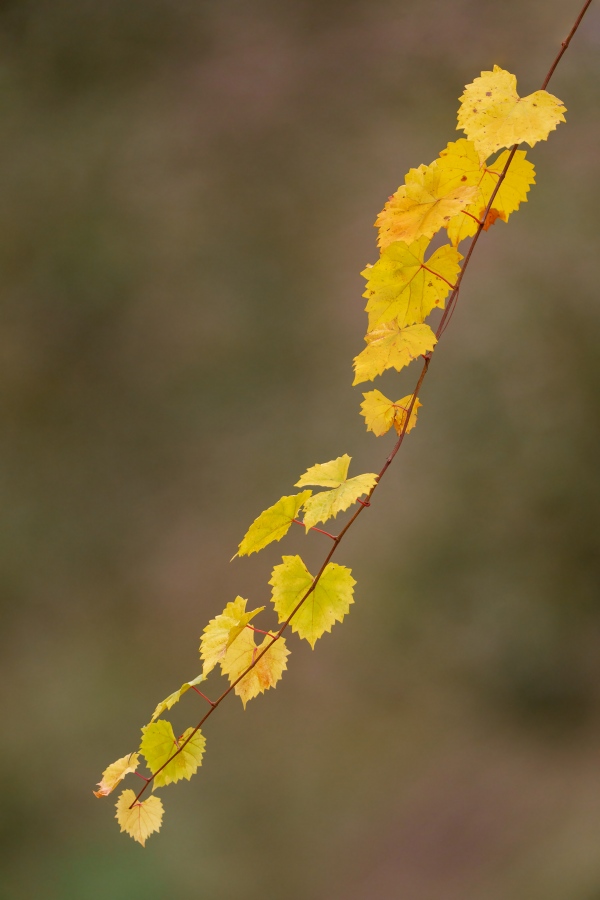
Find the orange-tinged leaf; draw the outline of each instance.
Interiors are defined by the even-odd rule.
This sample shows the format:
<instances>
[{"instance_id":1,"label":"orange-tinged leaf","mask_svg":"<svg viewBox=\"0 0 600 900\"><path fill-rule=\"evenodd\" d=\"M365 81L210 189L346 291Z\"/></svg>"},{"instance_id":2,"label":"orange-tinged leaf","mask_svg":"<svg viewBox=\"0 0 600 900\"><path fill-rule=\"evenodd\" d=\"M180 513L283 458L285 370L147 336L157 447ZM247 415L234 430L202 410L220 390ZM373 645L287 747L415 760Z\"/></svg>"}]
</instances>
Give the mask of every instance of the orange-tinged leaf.
<instances>
[{"instance_id":1,"label":"orange-tinged leaf","mask_svg":"<svg viewBox=\"0 0 600 900\"><path fill-rule=\"evenodd\" d=\"M368 280L363 296L368 300L366 308L369 315L369 332L379 325L394 321L401 327L422 323L434 308L444 309L446 297L454 285L460 270L459 260L463 258L454 247L447 245L438 248L425 263L424 256L429 242L427 238L423 237L409 245L401 241L394 242L382 251L380 260L360 273Z\"/></svg>"},{"instance_id":2,"label":"orange-tinged leaf","mask_svg":"<svg viewBox=\"0 0 600 900\"><path fill-rule=\"evenodd\" d=\"M160 719L142 728L142 738L140 750L146 761L149 769L155 775L153 787L157 788L182 779L189 780L201 764L206 742L202 732L189 728L178 738L175 737L171 723ZM181 751L174 756L177 750L182 747ZM191 734L190 740L185 743Z\"/></svg>"},{"instance_id":3,"label":"orange-tinged leaf","mask_svg":"<svg viewBox=\"0 0 600 900\"><path fill-rule=\"evenodd\" d=\"M417 357L433 350L437 340L431 328L426 324L418 324L401 328L395 323L386 323L369 332L365 338L368 346L354 359L355 377L353 385L373 379L389 368L393 368L399 371Z\"/></svg>"},{"instance_id":4,"label":"orange-tinged leaf","mask_svg":"<svg viewBox=\"0 0 600 900\"><path fill-rule=\"evenodd\" d=\"M136 751L121 758L106 768L102 775L102 780L98 784L99 791L93 791L94 795L99 798L110 794L114 789L128 773L134 773L137 768L139 760L139 755Z\"/></svg>"},{"instance_id":5,"label":"orange-tinged leaf","mask_svg":"<svg viewBox=\"0 0 600 900\"><path fill-rule=\"evenodd\" d=\"M481 166L475 200L453 219L448 223L448 235L454 246L467 237L474 235L490 200L508 158L510 151L501 152L495 161L488 163L483 162ZM526 152L518 150L515 154L499 189L494 197L493 208L488 215L484 227L486 231L498 218L506 222L512 212L516 211L522 202L527 202L527 195L531 185L535 184L535 168L526 157ZM461 139L458 143L471 143Z\"/></svg>"},{"instance_id":6,"label":"orange-tinged leaf","mask_svg":"<svg viewBox=\"0 0 600 900\"><path fill-rule=\"evenodd\" d=\"M162 802L157 796L152 796L144 801L139 801L130 809L131 804L136 800L134 790L128 789L122 792L118 799L116 806L117 811L116 816L121 832L125 831L144 847L146 840L151 833L160 830L164 810Z\"/></svg>"},{"instance_id":7,"label":"orange-tinged leaf","mask_svg":"<svg viewBox=\"0 0 600 900\"><path fill-rule=\"evenodd\" d=\"M295 495L285 496L260 514L251 525L239 546L237 556L249 555L262 549L271 542L280 540L287 532L302 506L311 494L311 490Z\"/></svg>"},{"instance_id":8,"label":"orange-tinged leaf","mask_svg":"<svg viewBox=\"0 0 600 900\"><path fill-rule=\"evenodd\" d=\"M546 140L550 132L561 122L565 121L564 114L566 108L558 98L544 90L537 91L523 98L518 96L516 76L495 65L493 71L483 71L479 77L465 87L458 113L458 129L462 129L473 142L482 156L486 158L499 149L524 142L533 147L539 140Z\"/></svg>"},{"instance_id":9,"label":"orange-tinged leaf","mask_svg":"<svg viewBox=\"0 0 600 900\"><path fill-rule=\"evenodd\" d=\"M430 238L448 223L448 221L472 201L476 189L467 183L457 183L456 170L440 164L440 160L435 160L430 166L422 165L415 169L411 169L406 176L405 182L388 201L374 224L379 227L378 244L382 250L395 241L402 241L410 244L422 236Z\"/></svg>"},{"instance_id":10,"label":"orange-tinged leaf","mask_svg":"<svg viewBox=\"0 0 600 900\"><path fill-rule=\"evenodd\" d=\"M262 606L246 613L246 606L247 600L239 596L235 600L227 604L223 612L211 620L204 630L201 638L200 649L200 656L204 663L202 672L205 677L217 664L222 662L229 647L243 631L252 618L264 609Z\"/></svg>"},{"instance_id":11,"label":"orange-tinged leaf","mask_svg":"<svg viewBox=\"0 0 600 900\"><path fill-rule=\"evenodd\" d=\"M290 623L292 630L308 641L314 649L315 642L326 632L330 632L334 623L342 621L353 601L353 588L356 583L351 574L351 569L329 562L316 586L293 617ZM290 616L313 582L313 577L299 556L284 556L282 564L274 567L269 584L272 586L272 600L280 622L284 622Z\"/></svg>"},{"instance_id":12,"label":"orange-tinged leaf","mask_svg":"<svg viewBox=\"0 0 600 900\"><path fill-rule=\"evenodd\" d=\"M408 395L395 402L390 400L377 389L363 394L364 400L361 405L361 413L365 418L367 429L371 431L377 436L381 436L389 431L393 425L399 435L402 431L412 399L412 395ZM417 422L418 410L422 405L417 398L412 409L406 433L410 432Z\"/></svg>"},{"instance_id":13,"label":"orange-tinged leaf","mask_svg":"<svg viewBox=\"0 0 600 900\"><path fill-rule=\"evenodd\" d=\"M271 645L267 651L254 666L235 686L235 692L241 699L245 709L247 701L277 684L287 666L287 658L289 654L284 638L281 637ZM253 631L247 627L229 649L221 665L223 673L229 677L230 685L234 683L272 641L271 637L266 636L260 646L256 645Z\"/></svg>"}]
</instances>

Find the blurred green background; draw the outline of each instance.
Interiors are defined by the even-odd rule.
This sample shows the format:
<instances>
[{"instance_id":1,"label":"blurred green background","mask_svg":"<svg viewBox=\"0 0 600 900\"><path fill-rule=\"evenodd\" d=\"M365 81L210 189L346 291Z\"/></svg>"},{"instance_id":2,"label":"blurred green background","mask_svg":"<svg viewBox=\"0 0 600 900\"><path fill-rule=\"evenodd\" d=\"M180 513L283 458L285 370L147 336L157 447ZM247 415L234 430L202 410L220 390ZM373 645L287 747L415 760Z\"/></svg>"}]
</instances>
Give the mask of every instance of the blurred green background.
<instances>
[{"instance_id":1,"label":"blurred green background","mask_svg":"<svg viewBox=\"0 0 600 900\"><path fill-rule=\"evenodd\" d=\"M0 7L0 360L3 607L2 691L4 704L1 897L13 900L280 900L600 900L600 472L600 310L598 292L600 9L594 4L549 87L568 106L567 123L531 152L539 180L520 212L484 236L423 392L420 419L371 509L350 533L337 559L354 570L357 601L345 623L311 649L292 636L290 668L277 688L243 709L233 697L209 723L205 764L193 781L164 790L165 822L143 849L117 830L113 797L99 802L91 793L105 765L134 748L156 702L199 671L198 636L205 623L239 592L254 606L267 602L269 571L283 553L301 552L314 567L328 539L298 532L258 556L228 563L250 520L292 486L306 466L349 452L353 474L379 468L393 441L366 433L350 368L365 330L360 270L377 256L372 220L409 167L430 162L455 137L455 113L462 86L495 62L517 74L522 94L537 89L580 6L580 0L285 0L144 0L6 0ZM182 729L199 721L203 701L187 694L171 718ZM374 385L397 398L411 390L413 367Z\"/></svg>"}]
</instances>

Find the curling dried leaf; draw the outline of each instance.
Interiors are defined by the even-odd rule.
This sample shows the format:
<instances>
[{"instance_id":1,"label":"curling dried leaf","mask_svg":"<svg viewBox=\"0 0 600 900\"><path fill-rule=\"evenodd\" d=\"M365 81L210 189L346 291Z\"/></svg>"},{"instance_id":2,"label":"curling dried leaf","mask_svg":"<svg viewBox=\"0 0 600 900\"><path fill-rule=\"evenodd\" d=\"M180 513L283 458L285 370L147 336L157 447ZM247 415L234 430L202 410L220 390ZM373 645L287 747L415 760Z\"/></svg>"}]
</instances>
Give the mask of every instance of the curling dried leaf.
<instances>
[{"instance_id":1,"label":"curling dried leaf","mask_svg":"<svg viewBox=\"0 0 600 900\"><path fill-rule=\"evenodd\" d=\"M98 783L98 791L93 791L94 795L98 798L109 795L128 773L134 773L137 768L139 760L139 755L136 751L121 758L106 768L103 773L101 782Z\"/></svg>"},{"instance_id":2,"label":"curling dried leaf","mask_svg":"<svg viewBox=\"0 0 600 900\"><path fill-rule=\"evenodd\" d=\"M239 596L233 601L228 603L223 612L212 619L204 629L201 639L200 648L200 656L204 663L203 668L203 676L206 677L213 668L223 660L226 652L236 638L242 633L246 626L264 607L257 608L246 613L246 606L247 600Z\"/></svg>"},{"instance_id":3,"label":"curling dried leaf","mask_svg":"<svg viewBox=\"0 0 600 900\"><path fill-rule=\"evenodd\" d=\"M382 252L380 260L360 273L368 280L364 296L368 300L366 308L369 315L369 332L379 325L394 321L401 327L422 323L435 307L443 309L447 295L454 285L460 270L459 260L463 258L453 246L445 245L437 249L425 263L424 256L429 242L427 238L421 237L410 245L400 241L392 243Z\"/></svg>"},{"instance_id":4,"label":"curling dried leaf","mask_svg":"<svg viewBox=\"0 0 600 900\"><path fill-rule=\"evenodd\" d=\"M185 778L189 780L201 764L206 742L201 732L188 728L179 738L175 737L171 723L166 720L159 720L143 727L140 750L145 759L150 770L155 776L153 786L157 788ZM176 756L172 755L185 743L182 749ZM191 739L186 743L187 739L193 732ZM167 766L161 767L168 762Z\"/></svg>"},{"instance_id":5,"label":"curling dried leaf","mask_svg":"<svg viewBox=\"0 0 600 900\"><path fill-rule=\"evenodd\" d=\"M356 583L351 574L351 569L329 562L315 588L292 618L290 626L294 632L308 641L313 649L317 639L326 632L330 632L334 623L342 621L353 601L353 588ZM272 587L272 600L280 622L284 622L290 615L313 583L313 577L299 556L284 556L282 564L274 567L271 579L269 583Z\"/></svg>"},{"instance_id":6,"label":"curling dried leaf","mask_svg":"<svg viewBox=\"0 0 600 900\"><path fill-rule=\"evenodd\" d=\"M157 796L152 796L144 801L139 801L130 809L131 804L136 800L134 790L128 789L122 792L118 799L116 806L117 811L116 816L121 832L125 831L144 847L146 840L151 833L160 830L164 810L162 802Z\"/></svg>"},{"instance_id":7,"label":"curling dried leaf","mask_svg":"<svg viewBox=\"0 0 600 900\"><path fill-rule=\"evenodd\" d=\"M566 108L558 98L543 89L522 98L517 94L517 77L496 65L492 71L483 71L479 77L465 87L458 113L458 129L462 129L473 142L482 156L486 158L499 149L524 142L533 147L538 141L546 140L549 134L561 122L565 121L564 114Z\"/></svg>"},{"instance_id":8,"label":"curling dried leaf","mask_svg":"<svg viewBox=\"0 0 600 900\"><path fill-rule=\"evenodd\" d=\"M257 552L273 541L278 541L286 534L302 506L311 494L310 490L294 495L284 496L272 506L261 513L254 521L248 530L239 546L237 555L242 556Z\"/></svg>"},{"instance_id":9,"label":"curling dried leaf","mask_svg":"<svg viewBox=\"0 0 600 900\"><path fill-rule=\"evenodd\" d=\"M164 712L172 708L190 688L202 682L206 676L204 672L193 680L185 683L176 691L171 694L157 705L150 721L153 722Z\"/></svg>"},{"instance_id":10,"label":"curling dried leaf","mask_svg":"<svg viewBox=\"0 0 600 900\"><path fill-rule=\"evenodd\" d=\"M394 403L377 389L363 394L364 399L361 405L361 413L364 417L368 430L372 431L376 436L381 436L388 432L393 425L398 434L403 431L408 409L412 400L412 395L408 395ZM422 405L417 398L412 409L406 432L410 432L417 422L418 410Z\"/></svg>"},{"instance_id":11,"label":"curling dried leaf","mask_svg":"<svg viewBox=\"0 0 600 900\"><path fill-rule=\"evenodd\" d=\"M354 359L355 377L353 385L373 379L389 368L393 368L399 371L417 357L433 349L437 340L431 328L426 324L418 324L402 328L395 323L386 323L369 332L365 338L368 346Z\"/></svg>"}]
</instances>

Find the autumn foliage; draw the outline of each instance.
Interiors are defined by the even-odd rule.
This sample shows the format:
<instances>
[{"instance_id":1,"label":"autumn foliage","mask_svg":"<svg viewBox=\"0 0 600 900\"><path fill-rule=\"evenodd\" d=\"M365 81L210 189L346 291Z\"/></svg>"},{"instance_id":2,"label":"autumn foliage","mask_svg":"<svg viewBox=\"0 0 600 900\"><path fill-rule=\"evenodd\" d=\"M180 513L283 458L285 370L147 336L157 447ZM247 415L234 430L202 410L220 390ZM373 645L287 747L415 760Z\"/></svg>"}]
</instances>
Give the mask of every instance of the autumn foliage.
<instances>
[{"instance_id":1,"label":"autumn foliage","mask_svg":"<svg viewBox=\"0 0 600 900\"><path fill-rule=\"evenodd\" d=\"M499 220L505 222L527 200L536 172L519 144L534 146L564 121L565 106L544 89L520 99L517 93L515 76L495 65L464 88L458 112L458 127L466 136L448 144L430 164L411 169L377 217L379 260L363 269L368 324L364 347L354 359L354 385L374 380L388 369L401 370L414 360L425 359L415 392L393 402L377 389L364 392L360 410L369 431L379 438L394 428L399 439L380 473L349 474L351 457L346 453L331 461L310 466L294 483L301 490L282 497L258 515L241 540L235 557L245 557L285 537L296 523L318 531L333 542L319 572L311 574L300 555L284 555L270 576L271 602L279 624L276 630L256 627L265 606L247 610L248 601L239 595L206 625L200 639L201 673L162 700L142 730L139 749L111 764L104 772L95 795L100 798L111 793L128 774L136 773L146 782L137 796L130 788L118 796L116 817L121 829L143 845L150 834L162 827L163 804L156 795L141 799L148 786L155 790L191 777L202 763L206 742L200 727L232 690L244 704L278 684L288 666L290 650L282 633L288 628L312 647L350 612L356 583L350 568L329 561L349 526L370 502L371 497L406 434L415 427L421 403L416 395L447 320L443 318L436 331L425 321L431 314L455 303L465 261L457 248L464 239L478 235ZM191 689L210 705L200 724L176 735L170 722L162 717ZM199 689L218 669L230 684L214 702ZM352 508L351 516L337 536L319 528ZM430 241L438 234L437 248L430 252ZM149 775L138 771L142 757Z\"/></svg>"}]
</instances>

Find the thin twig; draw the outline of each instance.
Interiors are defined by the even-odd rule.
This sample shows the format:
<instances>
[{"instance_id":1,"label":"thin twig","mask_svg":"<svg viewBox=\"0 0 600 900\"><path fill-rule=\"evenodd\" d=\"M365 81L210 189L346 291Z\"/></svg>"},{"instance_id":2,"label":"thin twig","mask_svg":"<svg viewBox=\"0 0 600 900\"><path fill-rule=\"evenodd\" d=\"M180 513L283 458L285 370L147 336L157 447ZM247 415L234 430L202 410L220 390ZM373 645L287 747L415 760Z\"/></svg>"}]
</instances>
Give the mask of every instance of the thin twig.
<instances>
[{"instance_id":1,"label":"thin twig","mask_svg":"<svg viewBox=\"0 0 600 900\"><path fill-rule=\"evenodd\" d=\"M238 683L251 671L270 648L282 635L298 611L316 588L327 566L344 536L362 512L370 506L370 500L403 443L415 403L431 362L431 352L424 356L422 369L412 394L402 429L396 442L379 473L375 484L364 500L358 501L359 505L349 520L337 536L329 535L334 542L311 585L279 629L272 637L271 642L259 653L254 655L252 662L212 704L209 710L175 752L146 782L129 808L133 807L139 800L155 777L180 753L222 702L235 688ZM436 332L437 340L441 337L451 317L457 302L460 286L478 240L482 232L494 199L499 190L518 147L516 143L511 149L508 159L503 169L470 245L456 283L450 296ZM544 80L542 90L546 88L556 68L592 1L586 1Z\"/></svg>"}]
</instances>

